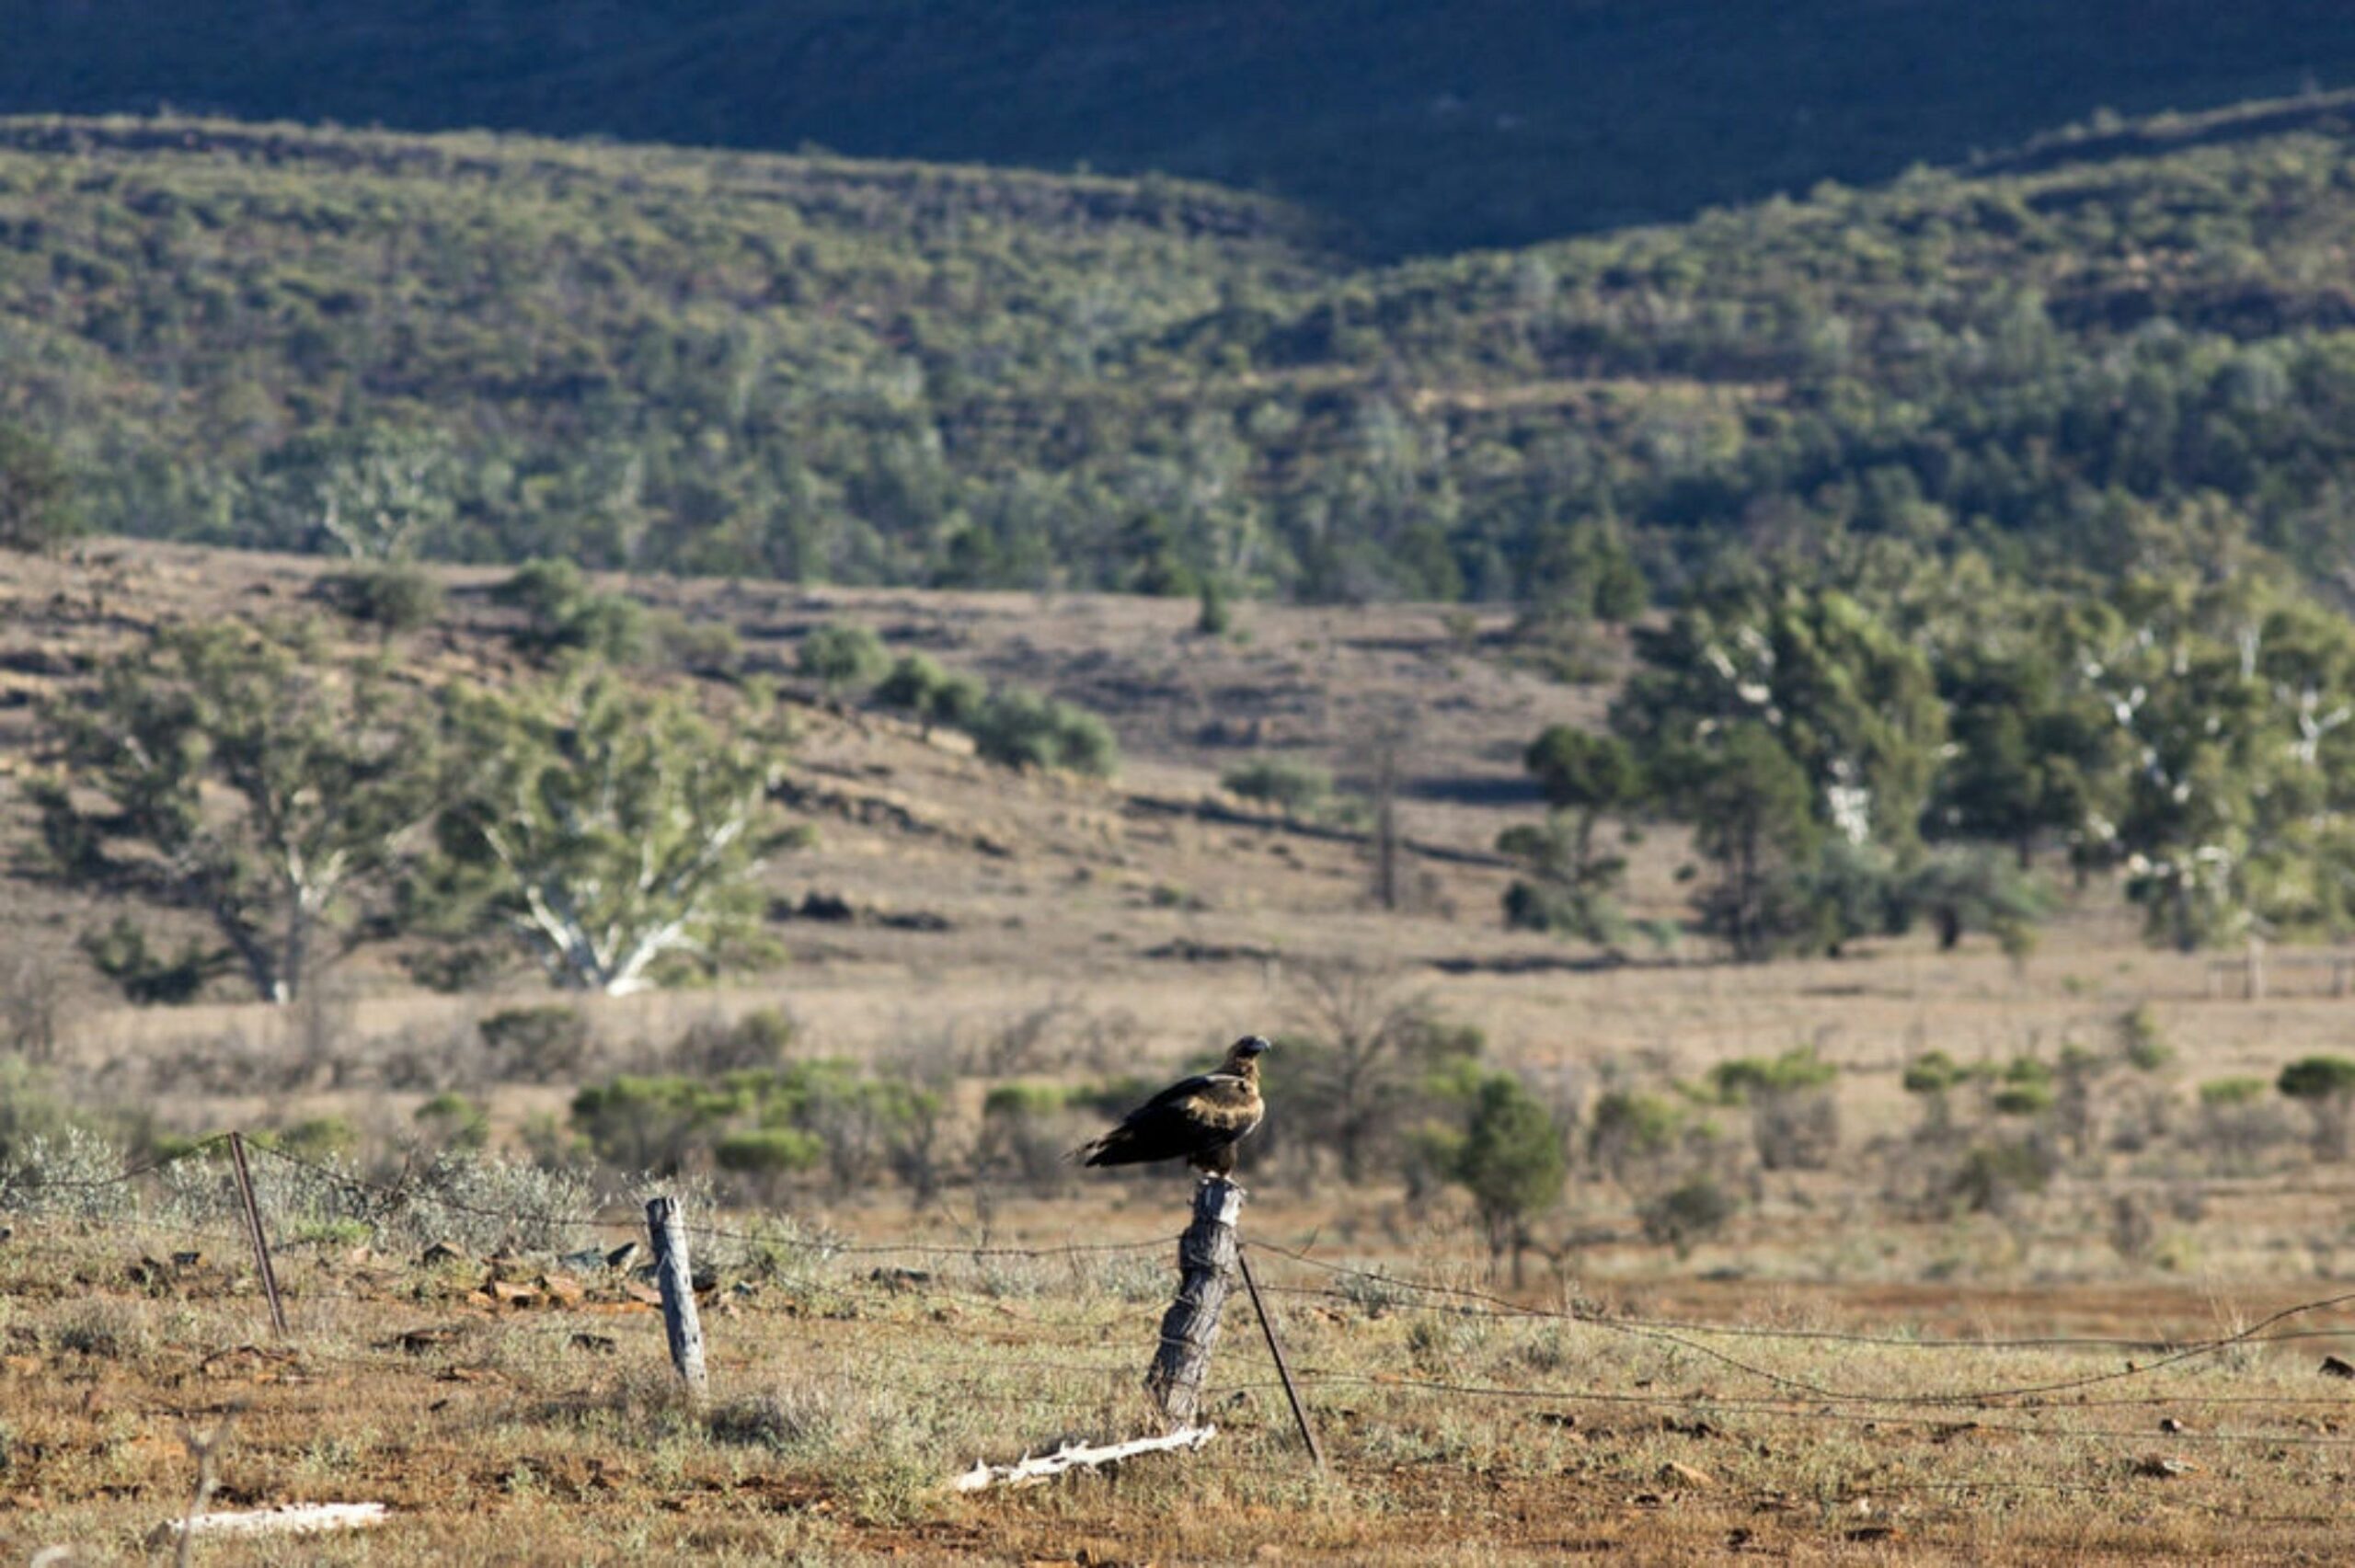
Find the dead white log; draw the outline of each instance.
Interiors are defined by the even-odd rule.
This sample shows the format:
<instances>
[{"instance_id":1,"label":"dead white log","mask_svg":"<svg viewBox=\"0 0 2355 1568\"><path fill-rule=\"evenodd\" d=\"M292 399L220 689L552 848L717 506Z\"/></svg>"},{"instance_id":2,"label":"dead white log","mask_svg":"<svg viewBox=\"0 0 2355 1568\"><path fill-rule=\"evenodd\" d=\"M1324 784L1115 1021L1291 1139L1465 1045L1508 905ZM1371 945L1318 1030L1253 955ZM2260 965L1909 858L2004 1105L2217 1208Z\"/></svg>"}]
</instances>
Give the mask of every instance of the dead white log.
<instances>
[{"instance_id":1,"label":"dead white log","mask_svg":"<svg viewBox=\"0 0 2355 1568\"><path fill-rule=\"evenodd\" d=\"M1049 1455L1025 1456L1014 1464L992 1465L978 1459L973 1469L954 1479L954 1489L959 1492L976 1492L994 1486L1023 1487L1039 1484L1075 1469L1092 1468L1143 1453L1180 1449L1198 1450L1216 1435L1214 1425L1188 1426L1166 1435L1099 1446L1066 1444Z\"/></svg>"},{"instance_id":2,"label":"dead white log","mask_svg":"<svg viewBox=\"0 0 2355 1568\"><path fill-rule=\"evenodd\" d=\"M201 1514L194 1518L168 1521L155 1532L162 1541L175 1540L184 1535L241 1537L309 1534L367 1527L385 1522L387 1505L373 1502L351 1504L288 1504L267 1509Z\"/></svg>"}]
</instances>

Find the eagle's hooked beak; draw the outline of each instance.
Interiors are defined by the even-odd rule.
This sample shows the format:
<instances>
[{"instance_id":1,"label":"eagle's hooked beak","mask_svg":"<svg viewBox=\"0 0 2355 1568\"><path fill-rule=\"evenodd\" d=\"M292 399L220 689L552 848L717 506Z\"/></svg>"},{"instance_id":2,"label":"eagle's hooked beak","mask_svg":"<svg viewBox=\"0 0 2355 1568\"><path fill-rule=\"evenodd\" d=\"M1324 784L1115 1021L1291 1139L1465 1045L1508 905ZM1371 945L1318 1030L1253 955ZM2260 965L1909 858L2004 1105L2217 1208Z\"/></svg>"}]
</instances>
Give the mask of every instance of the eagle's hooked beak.
<instances>
[{"instance_id":1,"label":"eagle's hooked beak","mask_svg":"<svg viewBox=\"0 0 2355 1568\"><path fill-rule=\"evenodd\" d=\"M1263 1036L1252 1036L1239 1040L1233 1048L1234 1054L1246 1059L1255 1058L1271 1048L1271 1043Z\"/></svg>"}]
</instances>

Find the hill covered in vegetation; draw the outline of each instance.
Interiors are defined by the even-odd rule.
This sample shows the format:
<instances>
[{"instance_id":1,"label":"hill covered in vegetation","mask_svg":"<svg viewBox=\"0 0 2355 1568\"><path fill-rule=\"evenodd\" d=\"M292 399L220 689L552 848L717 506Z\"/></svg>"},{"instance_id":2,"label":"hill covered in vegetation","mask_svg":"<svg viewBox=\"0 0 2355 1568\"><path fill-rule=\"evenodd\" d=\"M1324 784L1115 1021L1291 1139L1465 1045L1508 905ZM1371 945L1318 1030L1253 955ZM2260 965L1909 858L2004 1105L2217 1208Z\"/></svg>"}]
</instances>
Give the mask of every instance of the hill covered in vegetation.
<instances>
[{"instance_id":1,"label":"hill covered in vegetation","mask_svg":"<svg viewBox=\"0 0 2355 1568\"><path fill-rule=\"evenodd\" d=\"M1803 191L1821 178L1878 183L1919 162L1948 166L2095 114L2197 110L2355 80L2355 17L2329 0L2085 0L2062 6L2037 0L1484 0L1442 6L1388 0L1271 6L1177 0L1064 0L1007 7L959 0L849 6L826 0L695 0L657 9L517 0L384 8L308 0L268 6L17 0L0 8L0 112L184 111L421 130L475 129L789 151L811 142L856 155L1170 173L1274 192L1315 209L1373 254L1436 252L1683 218L1705 206Z\"/></svg>"},{"instance_id":2,"label":"hill covered in vegetation","mask_svg":"<svg viewBox=\"0 0 2355 1568\"><path fill-rule=\"evenodd\" d=\"M2323 96L2046 140L1980 176L1918 171L1878 191L1834 187L1666 226L1365 271L1334 254L1295 209L1202 186L856 162L164 121L0 122L0 415L62 453L87 520L105 530L224 544L496 560L559 554L596 566L872 582L1505 601L1626 613L1632 563L1669 590L1730 555L1835 559L1867 540L1933 559L1969 546L2017 571L2198 557L2219 531L2250 538L2335 585L2355 544L2342 486L2355 357L2349 98Z\"/></svg>"}]
</instances>

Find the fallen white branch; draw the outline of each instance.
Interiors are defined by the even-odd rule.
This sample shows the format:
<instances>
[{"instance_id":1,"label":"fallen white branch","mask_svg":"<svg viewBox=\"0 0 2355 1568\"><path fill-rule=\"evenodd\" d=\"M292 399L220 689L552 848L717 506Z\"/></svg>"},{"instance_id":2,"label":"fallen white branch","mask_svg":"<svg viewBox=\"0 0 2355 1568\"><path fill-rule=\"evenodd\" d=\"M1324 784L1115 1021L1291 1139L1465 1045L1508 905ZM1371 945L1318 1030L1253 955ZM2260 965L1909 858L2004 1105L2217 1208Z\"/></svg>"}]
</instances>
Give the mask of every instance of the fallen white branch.
<instances>
[{"instance_id":1,"label":"fallen white branch","mask_svg":"<svg viewBox=\"0 0 2355 1568\"><path fill-rule=\"evenodd\" d=\"M172 1520L156 1532L163 1540L176 1539L182 1534L242 1537L287 1534L308 1534L371 1526L384 1522L387 1514L386 1505L373 1502L353 1504L288 1504L267 1509L202 1514L191 1520Z\"/></svg>"},{"instance_id":2,"label":"fallen white branch","mask_svg":"<svg viewBox=\"0 0 2355 1568\"><path fill-rule=\"evenodd\" d=\"M1074 1469L1094 1467L1147 1452L1198 1449L1216 1435L1214 1425L1188 1426L1163 1436L1137 1438L1127 1442L1093 1447L1067 1444L1050 1454L1036 1457L1026 1455L1017 1463L993 1466L977 1459L974 1469L957 1477L953 1484L959 1492L976 1492L995 1485L1017 1487L1039 1484Z\"/></svg>"}]
</instances>

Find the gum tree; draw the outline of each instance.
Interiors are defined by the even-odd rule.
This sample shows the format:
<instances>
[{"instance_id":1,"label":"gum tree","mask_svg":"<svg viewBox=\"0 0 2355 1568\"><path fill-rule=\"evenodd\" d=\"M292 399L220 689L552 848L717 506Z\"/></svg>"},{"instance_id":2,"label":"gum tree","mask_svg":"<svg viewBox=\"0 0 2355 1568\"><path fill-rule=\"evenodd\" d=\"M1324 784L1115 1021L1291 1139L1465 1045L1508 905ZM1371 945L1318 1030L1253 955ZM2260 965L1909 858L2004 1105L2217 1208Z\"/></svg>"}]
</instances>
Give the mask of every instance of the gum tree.
<instances>
[{"instance_id":1,"label":"gum tree","mask_svg":"<svg viewBox=\"0 0 2355 1568\"><path fill-rule=\"evenodd\" d=\"M396 681L380 661L339 658L310 623L259 631L226 623L172 629L104 668L94 692L53 704L43 716L58 768L31 787L51 858L67 877L201 915L265 1001L292 1002L316 968L373 933L437 804L445 758L429 696Z\"/></svg>"},{"instance_id":2,"label":"gum tree","mask_svg":"<svg viewBox=\"0 0 2355 1568\"><path fill-rule=\"evenodd\" d=\"M769 799L781 776L784 735L774 709L760 693L722 726L679 696L632 690L608 671L511 694L465 691L453 695L454 722L469 760L463 789L440 822L441 854L429 890L446 924L464 930L487 922L528 951L559 988L621 995L646 990L690 967L714 967L758 931L762 907L754 878L771 855L800 840Z\"/></svg>"}]
</instances>

